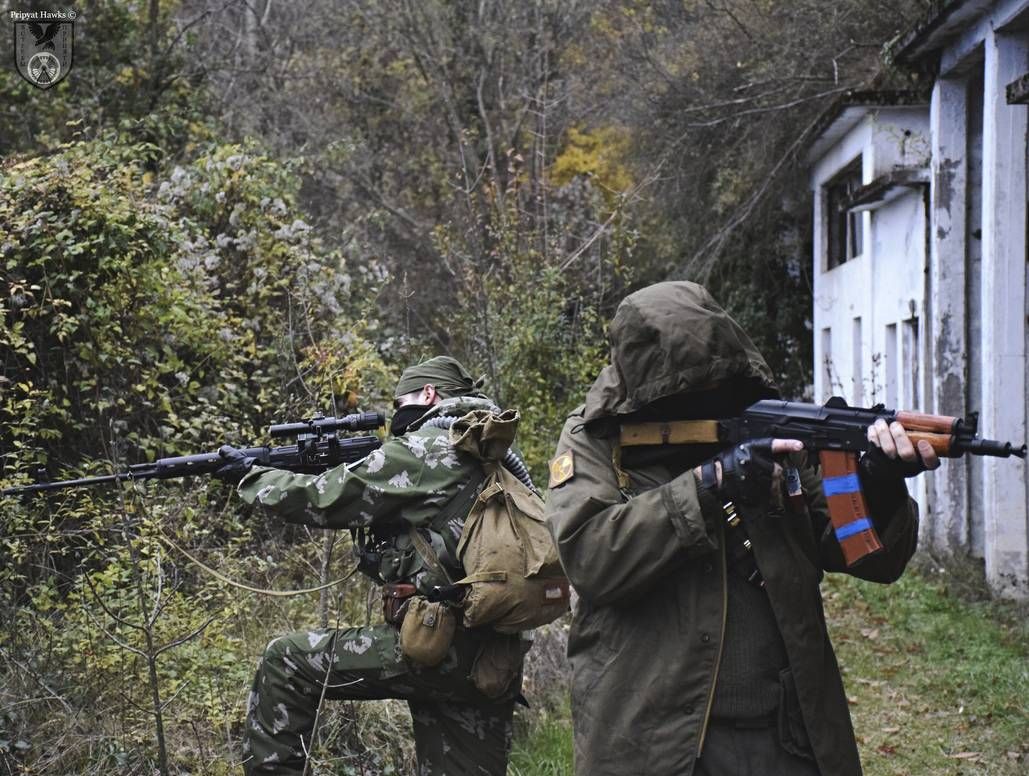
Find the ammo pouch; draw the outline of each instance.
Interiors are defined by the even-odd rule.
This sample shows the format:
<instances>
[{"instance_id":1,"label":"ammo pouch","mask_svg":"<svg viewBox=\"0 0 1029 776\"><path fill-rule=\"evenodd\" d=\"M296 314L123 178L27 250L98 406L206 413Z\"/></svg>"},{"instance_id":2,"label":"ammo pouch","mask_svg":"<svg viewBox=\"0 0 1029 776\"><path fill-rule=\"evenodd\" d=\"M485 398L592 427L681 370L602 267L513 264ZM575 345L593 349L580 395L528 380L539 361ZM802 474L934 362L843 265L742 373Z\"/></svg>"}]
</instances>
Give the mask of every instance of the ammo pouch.
<instances>
[{"instance_id":1,"label":"ammo pouch","mask_svg":"<svg viewBox=\"0 0 1029 776\"><path fill-rule=\"evenodd\" d=\"M419 666L430 667L438 665L446 656L454 637L457 623L453 611L442 602L431 602L420 596L408 599L407 610L400 628L400 648L403 655L409 660Z\"/></svg>"}]
</instances>

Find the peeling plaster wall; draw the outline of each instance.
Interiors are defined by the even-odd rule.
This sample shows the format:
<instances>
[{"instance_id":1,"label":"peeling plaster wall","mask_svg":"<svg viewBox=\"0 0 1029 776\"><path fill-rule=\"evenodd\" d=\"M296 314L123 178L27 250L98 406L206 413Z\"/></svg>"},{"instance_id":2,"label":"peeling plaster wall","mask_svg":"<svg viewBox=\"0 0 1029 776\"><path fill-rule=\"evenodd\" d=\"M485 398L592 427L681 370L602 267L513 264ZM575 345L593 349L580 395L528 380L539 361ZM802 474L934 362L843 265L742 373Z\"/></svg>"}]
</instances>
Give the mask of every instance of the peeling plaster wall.
<instances>
[{"instance_id":1,"label":"peeling plaster wall","mask_svg":"<svg viewBox=\"0 0 1029 776\"><path fill-rule=\"evenodd\" d=\"M923 188L903 189L894 199L862 215L864 233L862 254L826 272L826 244L825 185L860 154L865 185L899 168L927 167L931 151L927 108L874 108L814 164L811 181L815 194L814 308L815 398L821 401L840 393L848 402L865 406L886 401L886 387L891 374L896 375L898 403L907 409L923 409L926 405L925 376L928 370L925 328L926 210ZM909 489L924 511L928 508L926 481L910 480ZM827 343L830 351L831 375L826 370ZM917 321L916 339L904 334L914 330ZM823 332L830 331L828 344Z\"/></svg>"},{"instance_id":2,"label":"peeling plaster wall","mask_svg":"<svg viewBox=\"0 0 1029 776\"><path fill-rule=\"evenodd\" d=\"M1027 222L1026 205L1027 107L1005 103L1005 86L1029 70L1029 2L994 2L992 10L965 29L940 54L941 69L931 100L932 149L930 299L930 360L933 366L932 410L943 415L981 411L980 434L1018 443L1026 441L1027 423ZM936 552L966 552L984 559L988 583L1001 596L1029 598L1029 492L1026 463L1017 459L969 458L963 466L947 464L933 476L929 488L930 515L922 537ZM970 181L968 144L969 84L971 78L982 78L982 160L981 183L982 223L967 223ZM969 277L970 247L981 226L979 278ZM969 380L971 360L981 364L981 380ZM978 322L969 316L980 310Z\"/></svg>"},{"instance_id":3,"label":"peeling plaster wall","mask_svg":"<svg viewBox=\"0 0 1029 776\"><path fill-rule=\"evenodd\" d=\"M876 354L895 353L901 362L909 357L901 341L888 348L885 337L898 333L913 308L922 323L920 408L933 413L962 416L980 410L980 434L1020 444L1026 441L1029 412L1029 274L1027 270L1029 107L1006 104L1005 86L1029 71L1029 1L1003 0L984 4L986 12L963 28L939 52L940 67L927 115L914 119L910 109L870 109L866 117L812 165L811 182L815 190L814 314L816 399L832 394L822 365L826 344L822 329L832 329L831 349L846 398L853 398L854 364L867 375L874 373ZM1029 598L1029 486L1026 460L968 457L915 480L913 491L921 507L920 545L924 549L983 557L990 587L1001 596ZM896 166L929 165L929 196L905 194L866 214L864 254L826 273L822 186L859 153L864 153L865 184ZM969 95L982 99L981 174L969 172ZM981 223L968 224L971 185L981 192ZM855 364L852 350L854 317L861 317L861 353ZM982 90L969 89L969 80L982 78ZM897 403L908 405L913 397L900 391ZM970 381L970 359L981 366Z\"/></svg>"},{"instance_id":4,"label":"peeling plaster wall","mask_svg":"<svg viewBox=\"0 0 1029 776\"><path fill-rule=\"evenodd\" d=\"M1027 324L1026 316L1026 160L1027 106L1006 104L1005 87L1029 69L1029 34L1009 34L989 28L984 42L985 90L983 161L982 318L983 389L981 430L985 436L1026 441L1026 389L1025 372ZM1025 508L1027 497L1027 462L1010 459L985 459L983 463L983 518L986 573L991 586L1002 595L1029 595L1029 533Z\"/></svg>"},{"instance_id":5,"label":"peeling plaster wall","mask_svg":"<svg viewBox=\"0 0 1029 776\"><path fill-rule=\"evenodd\" d=\"M967 347L966 340L965 253L966 217L965 196L967 184L966 150L967 88L963 78L942 78L934 85L930 110L930 130L932 145L930 197L930 261L928 279L930 312L927 329L930 352L931 378L927 410L936 414L963 416L967 414L966 393ZM928 476L930 498L920 529L922 546L937 552L965 551L969 546L968 504L969 500L968 467L975 462L945 462L944 467Z\"/></svg>"}]
</instances>

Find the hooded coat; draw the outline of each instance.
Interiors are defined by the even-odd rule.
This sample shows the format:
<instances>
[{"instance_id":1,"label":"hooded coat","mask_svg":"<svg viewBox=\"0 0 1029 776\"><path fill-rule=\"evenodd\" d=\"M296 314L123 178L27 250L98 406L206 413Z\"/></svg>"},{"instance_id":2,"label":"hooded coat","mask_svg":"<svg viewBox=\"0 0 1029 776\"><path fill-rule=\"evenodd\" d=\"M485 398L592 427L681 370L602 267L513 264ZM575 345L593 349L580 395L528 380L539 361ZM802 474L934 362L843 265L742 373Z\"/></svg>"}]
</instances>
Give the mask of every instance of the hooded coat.
<instances>
[{"instance_id":1,"label":"hooded coat","mask_svg":"<svg viewBox=\"0 0 1029 776\"><path fill-rule=\"evenodd\" d=\"M690 776L702 751L723 647L728 595L723 515L717 499L698 489L692 471L677 472L659 459L623 467L617 440L617 422L673 395L689 403L691 394L745 384L776 392L769 368L741 327L698 285L671 281L643 289L622 301L610 326L611 364L598 376L583 405L570 415L560 437L547 504L547 518L566 572L579 596L569 637L576 774L596 776L634 774ZM899 577L917 546L917 512L901 480L892 488L864 488L871 516L886 549L847 569L831 526L820 477L811 466L801 468L806 510L743 515L790 666L784 673L779 728L783 744L812 756L823 776L858 776L861 769L840 672L827 633L819 585L825 571L843 571L868 580L890 583Z\"/></svg>"}]
</instances>

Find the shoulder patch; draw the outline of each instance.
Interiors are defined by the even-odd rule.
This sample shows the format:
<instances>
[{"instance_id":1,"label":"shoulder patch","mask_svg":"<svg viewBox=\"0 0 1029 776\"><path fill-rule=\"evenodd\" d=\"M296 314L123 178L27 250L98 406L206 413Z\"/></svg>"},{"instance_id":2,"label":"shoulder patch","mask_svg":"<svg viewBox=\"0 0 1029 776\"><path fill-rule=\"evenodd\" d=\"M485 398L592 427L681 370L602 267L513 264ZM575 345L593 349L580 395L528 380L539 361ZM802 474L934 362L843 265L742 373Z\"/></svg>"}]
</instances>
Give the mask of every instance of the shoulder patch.
<instances>
[{"instance_id":1,"label":"shoulder patch","mask_svg":"<svg viewBox=\"0 0 1029 776\"><path fill-rule=\"evenodd\" d=\"M569 450L555 457L550 463L549 472L550 470L549 488L553 488L558 486L571 479L574 475L574 460L572 451Z\"/></svg>"}]
</instances>

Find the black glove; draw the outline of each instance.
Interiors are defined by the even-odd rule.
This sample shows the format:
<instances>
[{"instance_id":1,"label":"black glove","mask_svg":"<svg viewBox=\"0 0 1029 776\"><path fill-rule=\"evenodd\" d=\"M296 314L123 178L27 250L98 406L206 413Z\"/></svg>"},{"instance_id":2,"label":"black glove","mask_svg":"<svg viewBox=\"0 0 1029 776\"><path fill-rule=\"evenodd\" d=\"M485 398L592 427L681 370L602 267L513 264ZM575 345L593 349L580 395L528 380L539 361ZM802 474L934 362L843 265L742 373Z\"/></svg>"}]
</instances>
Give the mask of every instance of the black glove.
<instances>
[{"instance_id":1,"label":"black glove","mask_svg":"<svg viewBox=\"0 0 1029 776\"><path fill-rule=\"evenodd\" d=\"M900 458L890 458L878 447L872 446L860 459L859 464L864 480L871 484L880 484L887 485L896 483L905 478L913 477L927 470L926 466L916 448L916 461L906 461Z\"/></svg>"},{"instance_id":2,"label":"black glove","mask_svg":"<svg viewBox=\"0 0 1029 776\"><path fill-rule=\"evenodd\" d=\"M728 498L734 501L754 505L766 503L770 498L774 472L776 463L772 455L772 438L764 438L736 445L718 454L701 465L702 486L712 490L718 489L715 462L720 461L722 469L722 481L720 489Z\"/></svg>"},{"instance_id":3,"label":"black glove","mask_svg":"<svg viewBox=\"0 0 1029 776\"><path fill-rule=\"evenodd\" d=\"M212 473L212 477L236 486L249 471L256 459L246 455L240 450L229 445L224 445L219 448L218 454L226 463Z\"/></svg>"}]
</instances>

